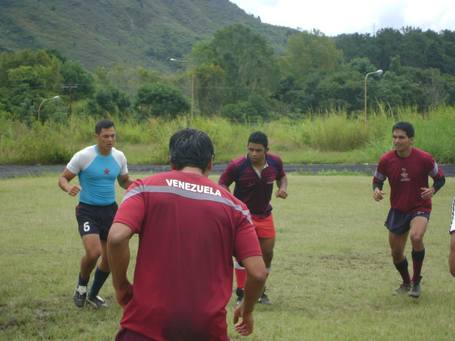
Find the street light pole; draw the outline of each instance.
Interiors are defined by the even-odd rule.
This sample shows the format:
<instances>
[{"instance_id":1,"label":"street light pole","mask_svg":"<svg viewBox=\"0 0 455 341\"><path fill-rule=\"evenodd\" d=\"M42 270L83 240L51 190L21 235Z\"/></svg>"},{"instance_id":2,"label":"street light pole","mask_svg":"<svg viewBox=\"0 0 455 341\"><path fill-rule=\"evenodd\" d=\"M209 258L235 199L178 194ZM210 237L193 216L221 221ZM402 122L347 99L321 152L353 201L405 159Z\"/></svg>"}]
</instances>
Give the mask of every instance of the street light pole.
<instances>
[{"instance_id":1,"label":"street light pole","mask_svg":"<svg viewBox=\"0 0 455 341\"><path fill-rule=\"evenodd\" d=\"M42 100L38 108L37 113L37 120L40 121L40 112L42 107L44 103L48 101L60 99L60 95L59 97L58 95L50 98L46 98Z\"/></svg>"},{"instance_id":2,"label":"street light pole","mask_svg":"<svg viewBox=\"0 0 455 341\"><path fill-rule=\"evenodd\" d=\"M370 72L365 75L364 82L364 115L365 125L367 125L367 80L370 75L376 75L380 76L383 74L383 70L379 69L373 72Z\"/></svg>"}]
</instances>

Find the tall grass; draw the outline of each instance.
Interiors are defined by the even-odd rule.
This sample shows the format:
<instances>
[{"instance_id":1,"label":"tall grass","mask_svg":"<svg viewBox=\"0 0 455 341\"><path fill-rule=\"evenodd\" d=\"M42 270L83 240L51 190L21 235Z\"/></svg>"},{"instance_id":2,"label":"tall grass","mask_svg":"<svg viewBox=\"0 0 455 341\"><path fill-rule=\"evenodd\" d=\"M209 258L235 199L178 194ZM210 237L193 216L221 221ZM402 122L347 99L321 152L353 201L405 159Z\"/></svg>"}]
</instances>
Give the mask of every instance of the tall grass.
<instances>
[{"instance_id":1,"label":"tall grass","mask_svg":"<svg viewBox=\"0 0 455 341\"><path fill-rule=\"evenodd\" d=\"M384 110L371 114L366 125L363 118L350 118L344 113L332 113L325 116L316 116L310 119L293 120L286 118L268 122L242 124L234 123L219 117L195 117L191 123L186 116L174 120L152 119L145 121L116 121L119 148L124 150L130 163L167 163L168 138L177 130L189 126L200 129L208 133L215 145L217 162L225 162L244 152L248 136L253 130L262 130L269 136L271 150L282 155L283 159L288 162L323 163L334 163L375 162L382 153L391 148L391 128L397 120L406 120L412 122L416 129L415 145L433 154L438 161L448 163L455 161L455 107L442 107L424 116L417 114L410 108L403 108L398 116L392 117ZM42 123L35 122L30 126L20 122L0 118L0 164L66 163L75 151L94 142L94 128L96 119L88 117L81 118L73 117L65 123L50 122Z\"/></svg>"}]
</instances>

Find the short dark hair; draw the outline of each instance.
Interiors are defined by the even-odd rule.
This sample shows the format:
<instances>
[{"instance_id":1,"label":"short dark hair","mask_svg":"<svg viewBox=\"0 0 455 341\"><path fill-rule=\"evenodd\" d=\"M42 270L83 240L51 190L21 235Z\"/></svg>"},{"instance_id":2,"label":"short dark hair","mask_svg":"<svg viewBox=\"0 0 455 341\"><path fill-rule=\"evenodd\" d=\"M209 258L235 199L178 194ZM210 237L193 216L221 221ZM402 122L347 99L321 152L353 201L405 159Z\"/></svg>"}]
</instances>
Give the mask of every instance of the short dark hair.
<instances>
[{"instance_id":1,"label":"short dark hair","mask_svg":"<svg viewBox=\"0 0 455 341\"><path fill-rule=\"evenodd\" d=\"M409 138L413 138L415 133L414 128L412 124L408 122L400 121L402 122L398 122L393 126L392 131L392 132L398 129L403 131L406 132L406 133Z\"/></svg>"},{"instance_id":2,"label":"short dark hair","mask_svg":"<svg viewBox=\"0 0 455 341\"><path fill-rule=\"evenodd\" d=\"M260 144L264 146L266 150L267 148L268 150L268 138L266 134L260 131L258 131L251 133L248 140L248 144L251 143Z\"/></svg>"},{"instance_id":3,"label":"short dark hair","mask_svg":"<svg viewBox=\"0 0 455 341\"><path fill-rule=\"evenodd\" d=\"M199 130L186 128L188 129L183 129L175 133L170 139L169 145L170 161L177 170L180 170L187 166L200 168L203 171L207 170L209 163L213 158L214 154L214 148L211 140L207 134Z\"/></svg>"},{"instance_id":4,"label":"short dark hair","mask_svg":"<svg viewBox=\"0 0 455 341\"><path fill-rule=\"evenodd\" d=\"M96 134L100 134L101 130L104 129L108 129L112 127L115 127L114 123L111 120L105 119L102 120L97 122L95 126L95 132Z\"/></svg>"}]
</instances>

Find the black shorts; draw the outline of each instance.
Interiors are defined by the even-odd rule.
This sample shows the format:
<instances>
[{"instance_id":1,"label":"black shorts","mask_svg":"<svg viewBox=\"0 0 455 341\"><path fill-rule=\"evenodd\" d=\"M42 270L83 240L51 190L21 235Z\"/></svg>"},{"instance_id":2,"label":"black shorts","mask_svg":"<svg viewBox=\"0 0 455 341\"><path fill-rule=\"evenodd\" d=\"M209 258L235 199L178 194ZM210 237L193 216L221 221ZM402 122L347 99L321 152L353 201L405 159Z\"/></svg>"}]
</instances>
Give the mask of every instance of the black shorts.
<instances>
[{"instance_id":1,"label":"black shorts","mask_svg":"<svg viewBox=\"0 0 455 341\"><path fill-rule=\"evenodd\" d=\"M395 234L403 234L410 230L410 223L414 218L419 216L427 218L428 221L430 217L430 212L424 211L419 211L419 210L407 213L400 211L396 209L390 209L385 223L384 225L388 228L389 231Z\"/></svg>"},{"instance_id":2,"label":"black shorts","mask_svg":"<svg viewBox=\"0 0 455 341\"><path fill-rule=\"evenodd\" d=\"M99 234L101 240L107 241L108 232L111 226L118 207L116 203L106 206L96 206L83 203L79 203L79 204L76 208L76 217L78 222L79 232L81 237L88 234Z\"/></svg>"}]
</instances>

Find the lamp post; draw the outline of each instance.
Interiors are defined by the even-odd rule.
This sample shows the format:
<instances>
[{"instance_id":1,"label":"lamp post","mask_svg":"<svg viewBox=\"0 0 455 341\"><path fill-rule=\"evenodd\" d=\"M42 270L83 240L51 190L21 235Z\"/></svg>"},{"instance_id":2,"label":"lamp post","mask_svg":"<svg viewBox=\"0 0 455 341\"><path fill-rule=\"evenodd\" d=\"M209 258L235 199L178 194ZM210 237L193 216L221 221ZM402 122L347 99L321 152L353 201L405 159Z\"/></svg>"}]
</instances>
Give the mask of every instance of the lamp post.
<instances>
[{"instance_id":1,"label":"lamp post","mask_svg":"<svg viewBox=\"0 0 455 341\"><path fill-rule=\"evenodd\" d=\"M59 97L58 95L50 98L46 98L42 100L38 108L37 113L37 119L39 122L40 118L40 112L42 107L45 102L55 100L60 99L60 95Z\"/></svg>"},{"instance_id":2,"label":"lamp post","mask_svg":"<svg viewBox=\"0 0 455 341\"><path fill-rule=\"evenodd\" d=\"M195 97L195 74L194 70L192 70L191 75L191 99L190 118L190 122L192 122L194 117ZM187 61L174 58L169 58L169 61L179 63L189 64L189 62Z\"/></svg>"},{"instance_id":3,"label":"lamp post","mask_svg":"<svg viewBox=\"0 0 455 341\"><path fill-rule=\"evenodd\" d=\"M370 72L365 75L364 84L364 112L365 126L367 123L367 80L370 75L376 75L380 76L383 74L383 70L381 69L379 69L373 72Z\"/></svg>"}]
</instances>

